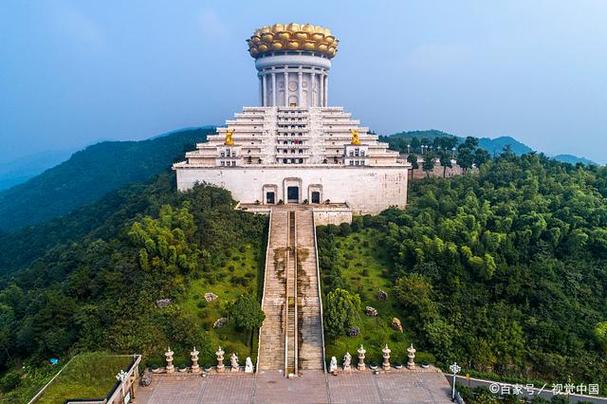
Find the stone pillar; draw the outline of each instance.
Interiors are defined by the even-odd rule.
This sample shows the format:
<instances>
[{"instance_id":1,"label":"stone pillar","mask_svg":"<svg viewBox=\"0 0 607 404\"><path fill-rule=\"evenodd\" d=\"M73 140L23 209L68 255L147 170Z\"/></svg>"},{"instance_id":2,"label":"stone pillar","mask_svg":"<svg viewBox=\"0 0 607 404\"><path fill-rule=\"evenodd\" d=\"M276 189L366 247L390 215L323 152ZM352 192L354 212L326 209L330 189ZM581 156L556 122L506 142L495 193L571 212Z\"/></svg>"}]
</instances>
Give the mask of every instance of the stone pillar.
<instances>
[{"instance_id":1,"label":"stone pillar","mask_svg":"<svg viewBox=\"0 0 607 404\"><path fill-rule=\"evenodd\" d=\"M414 361L415 357L416 350L413 346L411 343L411 345L408 349L407 347L408 356L408 360L407 367L409 369L414 369L416 366Z\"/></svg>"},{"instance_id":2,"label":"stone pillar","mask_svg":"<svg viewBox=\"0 0 607 404\"><path fill-rule=\"evenodd\" d=\"M194 346L192 353L190 351L192 364L191 369L192 373L200 373L200 367L198 363L199 356L199 350L198 352Z\"/></svg>"},{"instance_id":3,"label":"stone pillar","mask_svg":"<svg viewBox=\"0 0 607 404\"><path fill-rule=\"evenodd\" d=\"M262 84L262 96L263 100L262 102L262 106L267 106L268 101L267 98L267 75L264 73L262 73L262 79L263 77Z\"/></svg>"},{"instance_id":4,"label":"stone pillar","mask_svg":"<svg viewBox=\"0 0 607 404\"><path fill-rule=\"evenodd\" d=\"M324 73L320 73L319 78L319 86L320 84L319 93L319 106L324 106Z\"/></svg>"},{"instance_id":5,"label":"stone pillar","mask_svg":"<svg viewBox=\"0 0 607 404\"><path fill-rule=\"evenodd\" d=\"M283 104L287 107L289 106L288 97L289 99L288 80L288 72L285 67L284 78L284 86L285 96L284 100L285 104Z\"/></svg>"},{"instance_id":6,"label":"stone pillar","mask_svg":"<svg viewBox=\"0 0 607 404\"><path fill-rule=\"evenodd\" d=\"M384 349L382 349L383 355L383 362L382 366L384 371L386 371L390 370L391 365L390 364L390 356L391 350L389 349L387 344L386 344Z\"/></svg>"},{"instance_id":7,"label":"stone pillar","mask_svg":"<svg viewBox=\"0 0 607 404\"><path fill-rule=\"evenodd\" d=\"M365 363L364 362L366 350L364 348L362 344L358 350L357 349L358 355L358 364L357 366L358 370L362 370L361 371L366 369Z\"/></svg>"},{"instance_id":8,"label":"stone pillar","mask_svg":"<svg viewBox=\"0 0 607 404\"><path fill-rule=\"evenodd\" d=\"M324 94L324 101L325 105L323 106L328 106L328 85L329 87L328 79L328 75L325 76Z\"/></svg>"},{"instance_id":9,"label":"stone pillar","mask_svg":"<svg viewBox=\"0 0 607 404\"><path fill-rule=\"evenodd\" d=\"M272 81L272 106L276 106L277 104L277 97L276 78L276 73L274 72L271 73Z\"/></svg>"},{"instance_id":10,"label":"stone pillar","mask_svg":"<svg viewBox=\"0 0 607 404\"><path fill-rule=\"evenodd\" d=\"M166 365L165 369L167 373L173 373L175 370L173 363L173 357L174 353L169 346L167 352L165 352L165 356L167 365Z\"/></svg>"},{"instance_id":11,"label":"stone pillar","mask_svg":"<svg viewBox=\"0 0 607 404\"><path fill-rule=\"evenodd\" d=\"M303 74L300 70L298 73L298 106L303 106Z\"/></svg>"},{"instance_id":12,"label":"stone pillar","mask_svg":"<svg viewBox=\"0 0 607 404\"><path fill-rule=\"evenodd\" d=\"M258 75L259 79L259 102L261 106L264 106L263 93L263 76L260 74Z\"/></svg>"},{"instance_id":13,"label":"stone pillar","mask_svg":"<svg viewBox=\"0 0 607 404\"><path fill-rule=\"evenodd\" d=\"M218 361L217 368L217 372L221 372L220 373L224 371L224 365L223 363L225 351L224 352L220 346L217 352L216 351L217 359L217 363Z\"/></svg>"},{"instance_id":14,"label":"stone pillar","mask_svg":"<svg viewBox=\"0 0 607 404\"><path fill-rule=\"evenodd\" d=\"M311 74L311 78L310 99L310 106L315 107L319 106L319 104L316 98L315 98L318 93L318 91L316 88L316 81L317 83L316 77L316 73L312 72Z\"/></svg>"}]
</instances>

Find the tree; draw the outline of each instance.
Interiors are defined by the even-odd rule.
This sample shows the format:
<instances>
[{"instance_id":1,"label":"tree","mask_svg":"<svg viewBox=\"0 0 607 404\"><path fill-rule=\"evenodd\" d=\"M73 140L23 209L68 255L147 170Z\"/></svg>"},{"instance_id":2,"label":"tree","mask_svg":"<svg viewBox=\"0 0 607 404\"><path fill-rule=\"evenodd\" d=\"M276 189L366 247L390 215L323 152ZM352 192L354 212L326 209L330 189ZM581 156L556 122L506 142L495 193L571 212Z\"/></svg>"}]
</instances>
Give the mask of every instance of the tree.
<instances>
[{"instance_id":1,"label":"tree","mask_svg":"<svg viewBox=\"0 0 607 404\"><path fill-rule=\"evenodd\" d=\"M229 308L229 319L233 321L238 329L250 331L260 327L265 319L265 315L256 299L250 295L241 295L236 300Z\"/></svg>"},{"instance_id":2,"label":"tree","mask_svg":"<svg viewBox=\"0 0 607 404\"><path fill-rule=\"evenodd\" d=\"M485 149L481 148L477 148L475 151L474 156L474 164L478 167L479 167L486 163L491 158L490 155Z\"/></svg>"},{"instance_id":3,"label":"tree","mask_svg":"<svg viewBox=\"0 0 607 404\"><path fill-rule=\"evenodd\" d=\"M597 342L602 349L607 353L607 321L604 321L597 324L594 330L594 335Z\"/></svg>"},{"instance_id":4,"label":"tree","mask_svg":"<svg viewBox=\"0 0 607 404\"><path fill-rule=\"evenodd\" d=\"M411 312L413 316L425 322L435 318L438 312L437 307L432 298L432 286L426 277L416 273L405 275L397 279L394 286L394 293L397 300L402 307Z\"/></svg>"},{"instance_id":5,"label":"tree","mask_svg":"<svg viewBox=\"0 0 607 404\"><path fill-rule=\"evenodd\" d=\"M429 177L429 173L434 169L435 163L435 155L431 152L429 151L425 154L422 166L422 170L426 172L426 176Z\"/></svg>"},{"instance_id":6,"label":"tree","mask_svg":"<svg viewBox=\"0 0 607 404\"><path fill-rule=\"evenodd\" d=\"M443 168L443 178L447 177L446 176L446 169L452 167L451 157L450 152L445 150L441 150L439 153L439 157L440 163Z\"/></svg>"},{"instance_id":7,"label":"tree","mask_svg":"<svg viewBox=\"0 0 607 404\"><path fill-rule=\"evenodd\" d=\"M359 312L361 309L361 301L358 294L351 293L343 289L338 288L328 293L325 310L325 328L327 335L334 338L344 334L350 328L354 326L359 318Z\"/></svg>"},{"instance_id":8,"label":"tree","mask_svg":"<svg viewBox=\"0 0 607 404\"><path fill-rule=\"evenodd\" d=\"M465 172L473 166L475 161L475 150L477 149L479 141L477 138L471 137L467 137L464 142L460 144L457 148L458 153L457 158L457 163Z\"/></svg>"},{"instance_id":9,"label":"tree","mask_svg":"<svg viewBox=\"0 0 607 404\"><path fill-rule=\"evenodd\" d=\"M408 154L407 159L407 163L408 161L411 165L411 177L413 177L413 171L419 168L418 159L418 158L417 154L413 153Z\"/></svg>"}]
</instances>

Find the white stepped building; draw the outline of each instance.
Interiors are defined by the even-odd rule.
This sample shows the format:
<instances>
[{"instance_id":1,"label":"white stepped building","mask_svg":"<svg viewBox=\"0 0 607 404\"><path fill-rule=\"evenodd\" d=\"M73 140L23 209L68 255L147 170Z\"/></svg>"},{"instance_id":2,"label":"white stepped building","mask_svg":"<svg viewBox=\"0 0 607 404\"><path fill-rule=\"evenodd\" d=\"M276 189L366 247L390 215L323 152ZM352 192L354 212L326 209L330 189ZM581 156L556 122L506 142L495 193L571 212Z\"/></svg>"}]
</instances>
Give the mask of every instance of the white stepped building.
<instances>
[{"instance_id":1,"label":"white stepped building","mask_svg":"<svg viewBox=\"0 0 607 404\"><path fill-rule=\"evenodd\" d=\"M209 183L226 188L243 204L270 205L279 203L325 205L330 204L345 204L355 214L376 213L391 206L405 207L407 200L407 185L409 164L399 158L398 153L387 149L387 144L381 142L341 107L328 107L328 75L331 65L331 59L337 51L337 41L326 28L305 24L277 24L257 30L248 41L250 54L254 57L259 79L260 107L246 107L214 135L209 136L206 142L197 145L197 149L186 154L186 160L174 165L179 190L186 190L198 183Z\"/></svg>"}]
</instances>

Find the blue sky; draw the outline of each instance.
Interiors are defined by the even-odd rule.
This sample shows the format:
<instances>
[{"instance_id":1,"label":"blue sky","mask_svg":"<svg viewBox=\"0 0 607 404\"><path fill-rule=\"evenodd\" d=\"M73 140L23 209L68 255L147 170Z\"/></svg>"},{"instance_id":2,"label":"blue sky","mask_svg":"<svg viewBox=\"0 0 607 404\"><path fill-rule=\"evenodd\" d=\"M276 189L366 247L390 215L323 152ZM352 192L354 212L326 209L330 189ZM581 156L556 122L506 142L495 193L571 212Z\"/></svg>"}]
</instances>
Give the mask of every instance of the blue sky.
<instances>
[{"instance_id":1,"label":"blue sky","mask_svg":"<svg viewBox=\"0 0 607 404\"><path fill-rule=\"evenodd\" d=\"M44 150L71 149L107 139L140 139L183 127L222 123L245 105L257 105L257 81L253 61L246 51L245 40L257 26L279 22L309 22L330 27L341 41L330 76L330 104L344 106L366 125L380 133L434 128L460 135L489 136L510 135L547 154L572 153L606 164L607 154L607 0L440 1L276 1L252 2L188 0L1 0L0 5L0 162Z\"/></svg>"}]
</instances>

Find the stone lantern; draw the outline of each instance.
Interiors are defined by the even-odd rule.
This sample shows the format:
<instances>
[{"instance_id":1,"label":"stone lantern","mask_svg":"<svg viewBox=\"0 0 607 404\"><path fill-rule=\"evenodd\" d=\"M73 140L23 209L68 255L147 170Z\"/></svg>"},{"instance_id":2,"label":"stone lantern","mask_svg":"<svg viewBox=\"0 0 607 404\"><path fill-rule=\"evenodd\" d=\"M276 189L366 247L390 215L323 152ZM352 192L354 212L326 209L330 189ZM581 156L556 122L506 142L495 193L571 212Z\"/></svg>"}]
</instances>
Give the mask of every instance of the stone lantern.
<instances>
[{"instance_id":1,"label":"stone lantern","mask_svg":"<svg viewBox=\"0 0 607 404\"><path fill-rule=\"evenodd\" d=\"M364 362L366 350L364 348L362 344L361 344L360 348L357 350L358 354L358 364L357 366L358 370L365 370L365 364Z\"/></svg>"},{"instance_id":2,"label":"stone lantern","mask_svg":"<svg viewBox=\"0 0 607 404\"><path fill-rule=\"evenodd\" d=\"M216 350L217 362L218 362L217 367L217 372L221 372L220 373L224 371L224 365L223 363L225 351L220 347L219 348L217 352Z\"/></svg>"},{"instance_id":3,"label":"stone lantern","mask_svg":"<svg viewBox=\"0 0 607 404\"><path fill-rule=\"evenodd\" d=\"M197 351L195 347L194 347L192 352L190 352L192 364L191 369L192 373L200 373L200 367L198 363L199 357L199 351Z\"/></svg>"},{"instance_id":4,"label":"stone lantern","mask_svg":"<svg viewBox=\"0 0 607 404\"><path fill-rule=\"evenodd\" d=\"M167 364L165 369L167 373L173 373L175 370L173 363L173 357L174 353L169 346L168 349L165 353L166 362Z\"/></svg>"},{"instance_id":5,"label":"stone lantern","mask_svg":"<svg viewBox=\"0 0 607 404\"><path fill-rule=\"evenodd\" d=\"M408 349L407 347L408 356L408 360L407 367L409 369L414 369L416 366L414 361L415 357L416 350L413 346L411 343L411 345Z\"/></svg>"},{"instance_id":6,"label":"stone lantern","mask_svg":"<svg viewBox=\"0 0 607 404\"><path fill-rule=\"evenodd\" d=\"M391 350L389 349L387 343L383 349L382 348L383 356L383 362L382 366L384 371L386 371L390 370L391 365L390 364L390 356Z\"/></svg>"}]
</instances>

